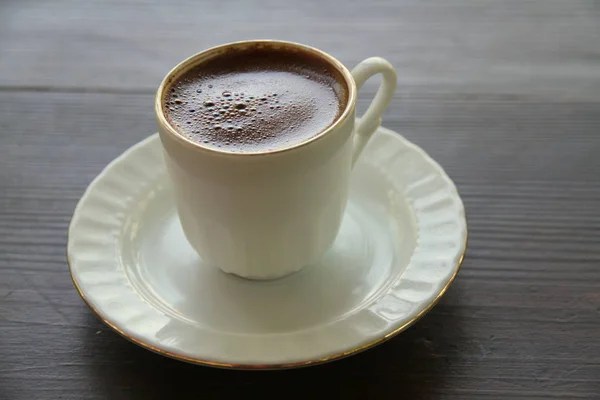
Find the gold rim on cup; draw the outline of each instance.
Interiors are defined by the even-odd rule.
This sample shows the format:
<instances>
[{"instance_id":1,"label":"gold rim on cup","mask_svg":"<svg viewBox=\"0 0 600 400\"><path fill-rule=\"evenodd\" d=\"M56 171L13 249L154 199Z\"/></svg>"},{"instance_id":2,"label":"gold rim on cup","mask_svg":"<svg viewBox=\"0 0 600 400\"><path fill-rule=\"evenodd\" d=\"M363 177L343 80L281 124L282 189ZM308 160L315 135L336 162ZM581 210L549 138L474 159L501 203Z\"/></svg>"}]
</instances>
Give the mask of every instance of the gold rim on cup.
<instances>
[{"instance_id":1,"label":"gold rim on cup","mask_svg":"<svg viewBox=\"0 0 600 400\"><path fill-rule=\"evenodd\" d=\"M154 109L157 120L167 133L183 145L215 154L238 157L255 156L277 154L297 149L315 142L337 128L351 115L356 103L357 91L356 84L350 72L342 63L332 56L318 49L305 45L293 42L274 40L250 40L229 43L213 47L191 56L181 62L167 74L161 83L156 93ZM290 48L309 53L320 58L336 69L343 77L348 89L348 99L345 109L337 119L328 127L314 136L302 142L283 148L258 152L233 152L225 150L206 147L185 137L177 132L165 118L163 106L164 92L167 86L183 74L200 63L223 54L232 49L261 48Z\"/></svg>"}]
</instances>

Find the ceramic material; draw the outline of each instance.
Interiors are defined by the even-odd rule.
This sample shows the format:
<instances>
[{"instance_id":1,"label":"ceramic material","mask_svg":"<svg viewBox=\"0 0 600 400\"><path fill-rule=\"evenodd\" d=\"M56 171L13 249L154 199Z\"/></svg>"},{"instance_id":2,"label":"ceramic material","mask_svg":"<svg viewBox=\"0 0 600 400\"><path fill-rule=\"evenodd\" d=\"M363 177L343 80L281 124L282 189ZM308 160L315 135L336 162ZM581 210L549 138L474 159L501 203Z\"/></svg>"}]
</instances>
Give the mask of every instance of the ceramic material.
<instances>
[{"instance_id":1,"label":"ceramic material","mask_svg":"<svg viewBox=\"0 0 600 400\"><path fill-rule=\"evenodd\" d=\"M353 171L348 204L339 233L332 247L319 262L285 278L271 281L251 281L228 274L205 264L187 242L179 222L162 157L162 148L156 135L138 143L114 161L92 182L76 208L69 230L68 257L73 280L82 297L99 317L125 337L146 348L177 359L214 366L240 368L275 368L308 365L340 358L382 342L406 328L432 307L449 286L457 273L465 251L467 230L462 202L453 184L440 167L419 148L387 129L379 128Z\"/></svg>"},{"instance_id":2,"label":"ceramic material","mask_svg":"<svg viewBox=\"0 0 600 400\"><path fill-rule=\"evenodd\" d=\"M255 279L271 279L285 276L319 260L331 246L338 232L347 200L351 166L381 121L380 116L387 107L396 87L396 73L388 62L380 58L371 58L362 62L350 73L341 63L325 53L310 47L287 42L273 41L249 41L220 46L198 54L184 61L166 76L157 93L155 107L160 137L165 149L165 159L174 190L175 200L185 236L206 263L243 277ZM235 153L205 147L178 134L168 123L163 114L164 91L168 84L197 64L235 49L249 47L290 48L313 54L336 68L345 79L349 94L348 103L342 115L327 129L307 141L284 148L258 153ZM355 111L357 90L367 79L376 74L383 74L382 84L369 109L355 128Z\"/></svg>"}]
</instances>

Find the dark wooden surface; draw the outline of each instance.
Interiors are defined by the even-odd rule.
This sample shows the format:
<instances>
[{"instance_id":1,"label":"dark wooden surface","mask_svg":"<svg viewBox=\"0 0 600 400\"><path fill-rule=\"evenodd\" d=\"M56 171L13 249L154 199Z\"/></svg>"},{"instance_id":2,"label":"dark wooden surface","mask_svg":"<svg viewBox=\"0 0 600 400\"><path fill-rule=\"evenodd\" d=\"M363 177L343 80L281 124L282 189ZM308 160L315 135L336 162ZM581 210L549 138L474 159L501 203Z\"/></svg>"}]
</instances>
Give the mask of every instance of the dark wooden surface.
<instances>
[{"instance_id":1,"label":"dark wooden surface","mask_svg":"<svg viewBox=\"0 0 600 400\"><path fill-rule=\"evenodd\" d=\"M85 1L3 0L0 4L0 399L100 399L243 398L252 394L281 397L289 393L328 398L461 399L600 399L600 3L596 1L373 0L239 1ZM458 186L467 209L470 237L469 250L460 275L443 300L417 325L380 347L339 362L307 369L273 372L248 372L213 370L166 359L130 344L97 320L87 309L70 282L65 256L67 226L76 203L86 186L108 161L155 130L152 112L153 91L164 74L181 59L211 45L248 38L277 38L308 43L329 52L350 66L371 55L386 56L400 71L399 91L383 122L421 146L442 164ZM361 106L373 95L374 82L361 92Z\"/></svg>"}]
</instances>

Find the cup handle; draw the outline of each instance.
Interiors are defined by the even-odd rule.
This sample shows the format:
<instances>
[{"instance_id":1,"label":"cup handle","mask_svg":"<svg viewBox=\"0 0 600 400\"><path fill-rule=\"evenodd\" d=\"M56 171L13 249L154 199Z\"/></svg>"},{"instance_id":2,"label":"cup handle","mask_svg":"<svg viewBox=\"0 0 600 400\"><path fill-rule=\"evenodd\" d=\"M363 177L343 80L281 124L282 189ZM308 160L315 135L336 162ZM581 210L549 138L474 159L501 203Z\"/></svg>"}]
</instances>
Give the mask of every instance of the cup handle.
<instances>
[{"instance_id":1,"label":"cup handle","mask_svg":"<svg viewBox=\"0 0 600 400\"><path fill-rule=\"evenodd\" d=\"M382 74L382 82L374 98L369 107L362 117L356 123L354 137L352 164L353 166L362 152L366 144L376 130L382 124L381 116L391 101L397 85L397 75L395 70L387 60L379 57L373 57L365 60L358 64L351 72L356 84L358 91L369 78L378 73Z\"/></svg>"}]
</instances>

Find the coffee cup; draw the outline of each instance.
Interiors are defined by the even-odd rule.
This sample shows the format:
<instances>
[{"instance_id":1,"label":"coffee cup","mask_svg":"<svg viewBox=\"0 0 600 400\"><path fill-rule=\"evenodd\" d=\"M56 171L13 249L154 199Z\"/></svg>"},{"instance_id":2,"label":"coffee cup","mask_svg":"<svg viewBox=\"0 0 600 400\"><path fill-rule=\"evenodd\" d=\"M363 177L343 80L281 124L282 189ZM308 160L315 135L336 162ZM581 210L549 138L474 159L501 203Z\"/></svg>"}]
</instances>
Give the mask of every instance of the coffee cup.
<instances>
[{"instance_id":1,"label":"coffee cup","mask_svg":"<svg viewBox=\"0 0 600 400\"><path fill-rule=\"evenodd\" d=\"M204 262L232 274L251 279L273 279L288 275L318 261L332 245L338 232L346 205L351 170L369 139L381 123L381 116L393 97L397 81L395 69L385 59L374 57L362 61L351 72L331 55L311 47L295 43L270 40L254 40L227 44L208 49L185 60L168 73L158 88L155 101L155 113L178 214L186 238ZM372 75L381 74L383 79L374 99L362 118L355 120L358 90ZM246 59L252 66L232 78L231 68L245 65ZM198 94L184 93L187 85L205 85L205 90L195 89ZM286 70L288 64L294 67L305 62L307 66L293 71ZM274 87L281 87L278 93L261 93ZM181 98L173 99L183 83ZM195 82L196 75L205 77Z\"/></svg>"}]
</instances>

